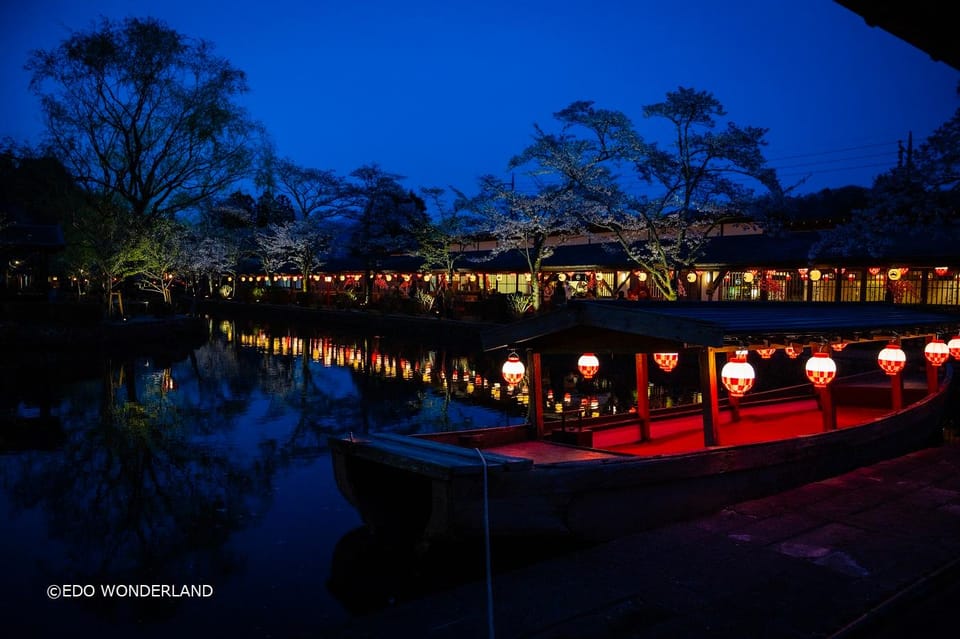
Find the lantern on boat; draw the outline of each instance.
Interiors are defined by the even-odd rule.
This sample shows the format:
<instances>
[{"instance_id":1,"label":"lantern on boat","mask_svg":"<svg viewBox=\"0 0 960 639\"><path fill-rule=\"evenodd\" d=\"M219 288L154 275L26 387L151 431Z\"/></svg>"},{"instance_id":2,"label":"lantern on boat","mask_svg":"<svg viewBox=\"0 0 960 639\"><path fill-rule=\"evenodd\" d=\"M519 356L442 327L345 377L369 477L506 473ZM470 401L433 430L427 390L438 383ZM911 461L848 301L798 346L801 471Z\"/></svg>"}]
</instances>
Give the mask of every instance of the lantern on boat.
<instances>
[{"instance_id":1,"label":"lantern on boat","mask_svg":"<svg viewBox=\"0 0 960 639\"><path fill-rule=\"evenodd\" d=\"M525 369L524 365L521 361L516 352L511 352L502 367L502 375L504 380L511 385L517 385L523 380L525 373Z\"/></svg>"},{"instance_id":2,"label":"lantern on boat","mask_svg":"<svg viewBox=\"0 0 960 639\"><path fill-rule=\"evenodd\" d=\"M904 352L897 343L890 342L878 355L878 363L881 368L886 374L891 376L899 374L905 366L906 357Z\"/></svg>"},{"instance_id":3,"label":"lantern on boat","mask_svg":"<svg viewBox=\"0 0 960 639\"><path fill-rule=\"evenodd\" d=\"M960 360L960 334L947 342L947 346L951 355L955 359Z\"/></svg>"},{"instance_id":4,"label":"lantern on boat","mask_svg":"<svg viewBox=\"0 0 960 639\"><path fill-rule=\"evenodd\" d=\"M800 354L800 351L796 349L791 345L787 345L784 350L789 358L794 359L798 358Z\"/></svg>"},{"instance_id":5,"label":"lantern on boat","mask_svg":"<svg viewBox=\"0 0 960 639\"><path fill-rule=\"evenodd\" d=\"M776 348L758 348L757 352L762 359L769 359L776 353Z\"/></svg>"},{"instance_id":6,"label":"lantern on boat","mask_svg":"<svg viewBox=\"0 0 960 639\"><path fill-rule=\"evenodd\" d=\"M678 362L678 353L674 352L669 353L664 352L653 353L654 362L665 372L671 372L676 366Z\"/></svg>"},{"instance_id":7,"label":"lantern on boat","mask_svg":"<svg viewBox=\"0 0 960 639\"><path fill-rule=\"evenodd\" d=\"M584 379L590 379L595 376L599 369L599 361L594 353L585 353L578 359L578 368Z\"/></svg>"},{"instance_id":8,"label":"lantern on boat","mask_svg":"<svg viewBox=\"0 0 960 639\"><path fill-rule=\"evenodd\" d=\"M831 343L831 347L834 351L839 352L845 349L847 345L847 342L839 341Z\"/></svg>"},{"instance_id":9,"label":"lantern on boat","mask_svg":"<svg viewBox=\"0 0 960 639\"><path fill-rule=\"evenodd\" d=\"M746 361L746 357L741 355L737 355L725 364L721 371L721 380L724 385L732 397L741 397L753 386L755 379L755 373L753 367Z\"/></svg>"},{"instance_id":10,"label":"lantern on boat","mask_svg":"<svg viewBox=\"0 0 960 639\"><path fill-rule=\"evenodd\" d=\"M835 378L837 370L836 364L827 352L815 352L811 358L807 360L805 367L805 372L808 379L813 383L816 388L824 388Z\"/></svg>"},{"instance_id":11,"label":"lantern on boat","mask_svg":"<svg viewBox=\"0 0 960 639\"><path fill-rule=\"evenodd\" d=\"M933 339L925 346L924 353L925 358L934 366L938 367L947 361L950 356L950 351L947 345L941 340L937 339Z\"/></svg>"}]
</instances>

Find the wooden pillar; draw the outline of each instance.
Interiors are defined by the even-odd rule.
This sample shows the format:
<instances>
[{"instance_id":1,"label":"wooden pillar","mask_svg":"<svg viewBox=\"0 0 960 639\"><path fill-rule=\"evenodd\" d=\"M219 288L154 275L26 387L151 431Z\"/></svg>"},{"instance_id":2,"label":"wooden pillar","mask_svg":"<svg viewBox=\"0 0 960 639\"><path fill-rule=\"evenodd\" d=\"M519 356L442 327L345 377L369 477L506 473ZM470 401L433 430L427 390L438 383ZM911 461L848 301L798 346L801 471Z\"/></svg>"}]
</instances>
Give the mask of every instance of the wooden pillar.
<instances>
[{"instance_id":1,"label":"wooden pillar","mask_svg":"<svg viewBox=\"0 0 960 639\"><path fill-rule=\"evenodd\" d=\"M715 353L713 347L706 347L700 350L699 357L700 382L702 399L704 442L705 446L715 446L719 444L718 430L719 420L719 404Z\"/></svg>"},{"instance_id":2,"label":"wooden pillar","mask_svg":"<svg viewBox=\"0 0 960 639\"><path fill-rule=\"evenodd\" d=\"M894 375L890 376L891 382L891 397L892 409L895 411L903 409L903 377L902 372Z\"/></svg>"},{"instance_id":3,"label":"wooden pillar","mask_svg":"<svg viewBox=\"0 0 960 639\"><path fill-rule=\"evenodd\" d=\"M536 439L543 439L544 435L544 395L542 387L542 372L541 357L540 353L528 349L529 388L530 400L528 419L535 429Z\"/></svg>"},{"instance_id":4,"label":"wooden pillar","mask_svg":"<svg viewBox=\"0 0 960 639\"><path fill-rule=\"evenodd\" d=\"M921 276L920 299L920 304L929 304L929 283L931 271L928 268L923 270Z\"/></svg>"},{"instance_id":5,"label":"wooden pillar","mask_svg":"<svg viewBox=\"0 0 960 639\"><path fill-rule=\"evenodd\" d=\"M838 303L842 301L843 277L842 269L837 267L834 271L834 301Z\"/></svg>"},{"instance_id":6,"label":"wooden pillar","mask_svg":"<svg viewBox=\"0 0 960 639\"><path fill-rule=\"evenodd\" d=\"M641 441L648 441L651 439L650 432L650 412L648 390L649 383L648 364L648 358L646 353L635 353L635 360L636 381L637 399L637 417L640 422Z\"/></svg>"},{"instance_id":7,"label":"wooden pillar","mask_svg":"<svg viewBox=\"0 0 960 639\"><path fill-rule=\"evenodd\" d=\"M928 394L935 394L938 390L939 386L938 377L938 367L933 365L931 362L924 357L928 390ZM936 337L932 336L928 336L926 343L930 343Z\"/></svg>"},{"instance_id":8,"label":"wooden pillar","mask_svg":"<svg viewBox=\"0 0 960 639\"><path fill-rule=\"evenodd\" d=\"M833 386L829 384L823 388L818 389L820 401L824 431L837 430L836 409L833 396Z\"/></svg>"}]
</instances>

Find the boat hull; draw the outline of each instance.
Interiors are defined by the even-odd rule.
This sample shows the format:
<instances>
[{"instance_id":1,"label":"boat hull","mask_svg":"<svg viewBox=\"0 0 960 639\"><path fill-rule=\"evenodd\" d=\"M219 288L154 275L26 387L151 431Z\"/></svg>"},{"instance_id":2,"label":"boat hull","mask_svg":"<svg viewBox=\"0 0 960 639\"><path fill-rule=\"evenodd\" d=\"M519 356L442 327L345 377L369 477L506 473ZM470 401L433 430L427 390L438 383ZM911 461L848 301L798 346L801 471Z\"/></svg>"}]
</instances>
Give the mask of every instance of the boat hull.
<instances>
[{"instance_id":1,"label":"boat hull","mask_svg":"<svg viewBox=\"0 0 960 639\"><path fill-rule=\"evenodd\" d=\"M901 410L860 425L783 440L713 448L687 453L650 457L616 456L580 461L539 464L491 464L456 473L424 473L413 464L396 464L356 454L363 442L331 441L335 473L341 491L375 530L413 535L425 540L453 540L482 535L487 527L493 536L568 536L591 541L602 541L714 511L733 503L765 496L942 442L941 420L949 393L949 379L940 390Z\"/></svg>"}]
</instances>

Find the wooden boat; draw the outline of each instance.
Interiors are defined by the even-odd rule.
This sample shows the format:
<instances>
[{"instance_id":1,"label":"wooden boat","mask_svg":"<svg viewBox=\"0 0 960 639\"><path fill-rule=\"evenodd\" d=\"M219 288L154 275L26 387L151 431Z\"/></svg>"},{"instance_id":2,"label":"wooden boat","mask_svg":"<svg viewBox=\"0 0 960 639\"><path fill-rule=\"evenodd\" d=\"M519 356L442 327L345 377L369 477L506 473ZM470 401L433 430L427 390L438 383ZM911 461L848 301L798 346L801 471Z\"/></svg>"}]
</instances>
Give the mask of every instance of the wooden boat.
<instances>
[{"instance_id":1,"label":"wooden boat","mask_svg":"<svg viewBox=\"0 0 960 639\"><path fill-rule=\"evenodd\" d=\"M937 443L942 435L942 419L951 391L952 368L946 366L941 376L928 374L919 386L854 378L836 382L830 395L816 395L809 386L794 395L745 401L739 406L726 405L705 387L702 414L704 442L687 450L644 453L644 442L657 441L659 430L682 416L644 411L590 421L578 429L550 432L534 418L528 425L419 436L375 434L330 439L335 478L341 491L374 531L415 536L427 541L459 539L489 533L495 536L561 535L588 540L604 540L722 508L727 504L767 495ZM806 422L814 428L785 438L733 440L718 417L720 410L732 410L736 420L783 424L807 411ZM951 322L954 317L915 315L910 321ZM891 318L874 315L863 327L890 322ZM819 414L828 409L834 413L832 426L820 421ZM891 408L889 399L899 391L901 405ZM549 335L538 327L525 334ZM636 330L653 333L648 325Z\"/></svg>"}]
</instances>

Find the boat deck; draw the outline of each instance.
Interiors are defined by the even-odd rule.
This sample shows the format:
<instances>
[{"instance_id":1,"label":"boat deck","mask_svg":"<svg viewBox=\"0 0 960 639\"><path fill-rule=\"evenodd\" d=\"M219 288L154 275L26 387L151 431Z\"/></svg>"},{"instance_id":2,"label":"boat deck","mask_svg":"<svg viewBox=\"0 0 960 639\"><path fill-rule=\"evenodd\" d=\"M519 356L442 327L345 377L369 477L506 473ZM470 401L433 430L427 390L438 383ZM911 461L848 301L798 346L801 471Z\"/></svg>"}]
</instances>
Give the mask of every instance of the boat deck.
<instances>
[{"instance_id":1,"label":"boat deck","mask_svg":"<svg viewBox=\"0 0 960 639\"><path fill-rule=\"evenodd\" d=\"M732 422L728 414L721 413L721 423L718 428L719 445L724 446L774 441L823 432L822 416L815 399L807 398L757 406L748 406L741 409L739 422ZM638 455L654 455L691 452L705 450L702 417L697 414L651 422L651 440L610 447L613 451ZM869 422L891 412L890 409L858 406L837 406L836 411L838 429L853 427Z\"/></svg>"},{"instance_id":2,"label":"boat deck","mask_svg":"<svg viewBox=\"0 0 960 639\"><path fill-rule=\"evenodd\" d=\"M492 447L485 450L502 455L531 459L536 464L544 464L618 457L625 455L646 456L687 453L705 450L702 416L700 413L651 421L651 440L613 446L600 450L546 441L527 441ZM720 446L738 445L789 439L824 432L821 414L815 398L805 398L741 408L739 421L733 422L729 413L721 413L721 423L718 428ZM836 406L838 429L854 427L867 423L890 413L889 409L858 406Z\"/></svg>"},{"instance_id":3,"label":"boat deck","mask_svg":"<svg viewBox=\"0 0 960 639\"><path fill-rule=\"evenodd\" d=\"M492 452L500 455L532 459L535 464L544 464L598 459L623 457L625 453L608 452L545 441L538 441L532 440L488 448L485 452Z\"/></svg>"}]
</instances>

